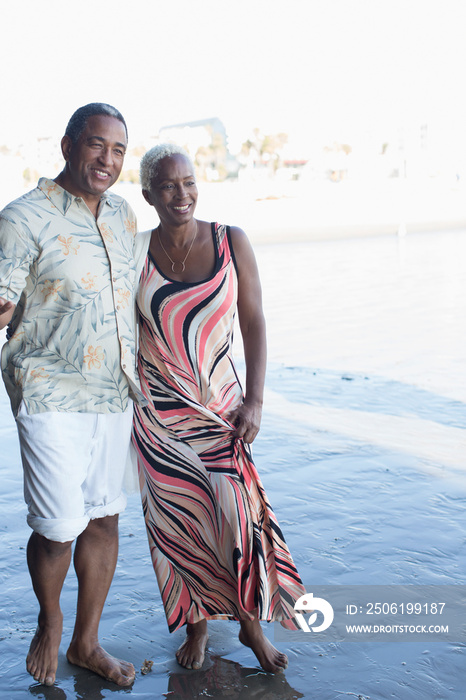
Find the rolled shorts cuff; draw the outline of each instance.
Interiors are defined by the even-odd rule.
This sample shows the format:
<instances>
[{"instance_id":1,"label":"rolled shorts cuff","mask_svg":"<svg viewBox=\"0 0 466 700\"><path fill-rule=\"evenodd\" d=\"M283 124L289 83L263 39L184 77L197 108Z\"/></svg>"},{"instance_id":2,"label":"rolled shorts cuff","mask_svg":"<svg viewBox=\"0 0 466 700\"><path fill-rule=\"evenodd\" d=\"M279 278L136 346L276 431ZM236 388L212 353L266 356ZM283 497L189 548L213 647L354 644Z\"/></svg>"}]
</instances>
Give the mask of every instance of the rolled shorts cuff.
<instances>
[{"instance_id":1,"label":"rolled shorts cuff","mask_svg":"<svg viewBox=\"0 0 466 700\"><path fill-rule=\"evenodd\" d=\"M109 503L105 504L87 507L86 513L91 520L115 515L125 511L127 500L126 494L122 492L116 499Z\"/></svg>"},{"instance_id":2,"label":"rolled shorts cuff","mask_svg":"<svg viewBox=\"0 0 466 700\"><path fill-rule=\"evenodd\" d=\"M86 528L89 523L89 518L85 517L70 519L48 518L28 514L27 518L27 522L33 531L49 540L62 543L75 540Z\"/></svg>"},{"instance_id":3,"label":"rolled shorts cuff","mask_svg":"<svg viewBox=\"0 0 466 700\"><path fill-rule=\"evenodd\" d=\"M33 531L52 541L64 543L75 540L86 528L91 520L119 514L125 510L127 498L123 492L119 497L110 503L96 506L88 508L86 516L79 518L68 519L58 518L45 518L31 514L27 515L27 522Z\"/></svg>"}]
</instances>

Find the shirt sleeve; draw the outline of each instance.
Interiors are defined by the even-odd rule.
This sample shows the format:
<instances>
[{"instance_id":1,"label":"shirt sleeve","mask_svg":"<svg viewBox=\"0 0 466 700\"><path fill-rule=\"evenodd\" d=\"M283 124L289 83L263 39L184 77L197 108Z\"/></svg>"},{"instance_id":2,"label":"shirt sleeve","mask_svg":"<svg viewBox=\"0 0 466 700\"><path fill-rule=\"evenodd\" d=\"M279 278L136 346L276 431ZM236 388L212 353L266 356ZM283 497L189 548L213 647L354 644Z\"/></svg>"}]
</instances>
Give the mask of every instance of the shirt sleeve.
<instances>
[{"instance_id":1,"label":"shirt sleeve","mask_svg":"<svg viewBox=\"0 0 466 700\"><path fill-rule=\"evenodd\" d=\"M29 244L14 224L2 216L0 216L0 296L16 304L20 297L22 292L26 285L26 281L34 258L33 253L33 246Z\"/></svg>"}]
</instances>

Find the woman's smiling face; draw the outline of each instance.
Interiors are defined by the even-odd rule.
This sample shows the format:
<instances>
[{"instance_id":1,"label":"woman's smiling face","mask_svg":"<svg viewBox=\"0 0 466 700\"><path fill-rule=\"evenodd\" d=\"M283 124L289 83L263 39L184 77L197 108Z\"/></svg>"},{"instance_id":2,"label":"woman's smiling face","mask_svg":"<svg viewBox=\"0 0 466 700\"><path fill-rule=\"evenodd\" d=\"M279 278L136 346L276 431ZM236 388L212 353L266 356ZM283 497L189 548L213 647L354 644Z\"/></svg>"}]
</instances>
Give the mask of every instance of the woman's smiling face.
<instances>
[{"instance_id":1,"label":"woman's smiling face","mask_svg":"<svg viewBox=\"0 0 466 700\"><path fill-rule=\"evenodd\" d=\"M179 153L164 157L160 162L157 174L152 180L150 191L144 190L144 195L147 201L155 207L161 222L171 226L178 226L189 222L193 218L198 196L198 192L194 173L191 164L187 158Z\"/></svg>"}]
</instances>

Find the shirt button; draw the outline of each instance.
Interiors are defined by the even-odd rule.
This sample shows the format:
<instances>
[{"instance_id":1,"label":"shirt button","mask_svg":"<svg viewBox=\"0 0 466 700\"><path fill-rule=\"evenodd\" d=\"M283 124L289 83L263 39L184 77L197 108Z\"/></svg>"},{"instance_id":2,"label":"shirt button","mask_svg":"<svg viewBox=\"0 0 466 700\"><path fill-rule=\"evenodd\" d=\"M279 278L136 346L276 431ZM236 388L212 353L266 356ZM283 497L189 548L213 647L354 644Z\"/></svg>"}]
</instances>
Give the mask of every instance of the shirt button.
<instances>
[{"instance_id":1,"label":"shirt button","mask_svg":"<svg viewBox=\"0 0 466 700\"><path fill-rule=\"evenodd\" d=\"M122 366L123 370L124 369L126 368L126 364L123 363Z\"/></svg>"}]
</instances>

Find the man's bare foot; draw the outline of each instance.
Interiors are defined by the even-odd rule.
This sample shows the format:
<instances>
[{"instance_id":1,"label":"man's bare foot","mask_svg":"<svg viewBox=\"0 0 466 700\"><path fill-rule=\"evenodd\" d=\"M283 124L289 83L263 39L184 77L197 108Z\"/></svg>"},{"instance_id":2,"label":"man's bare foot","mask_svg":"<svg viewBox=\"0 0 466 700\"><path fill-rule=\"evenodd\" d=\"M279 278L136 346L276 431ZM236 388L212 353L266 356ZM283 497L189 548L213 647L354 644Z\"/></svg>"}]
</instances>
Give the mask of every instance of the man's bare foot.
<instances>
[{"instance_id":1,"label":"man's bare foot","mask_svg":"<svg viewBox=\"0 0 466 700\"><path fill-rule=\"evenodd\" d=\"M278 651L269 641L264 634L259 621L256 619L252 621L241 621L241 630L239 634L239 639L242 644L252 649L258 660L261 666L265 671L274 673L281 672L288 667L288 659L286 655Z\"/></svg>"},{"instance_id":2,"label":"man's bare foot","mask_svg":"<svg viewBox=\"0 0 466 700\"><path fill-rule=\"evenodd\" d=\"M60 611L54 618L49 617L46 624L39 618L38 626L30 646L26 661L26 667L28 672L40 683L47 686L51 686L55 683L56 672L58 664L58 653L62 632L63 616Z\"/></svg>"},{"instance_id":3,"label":"man's bare foot","mask_svg":"<svg viewBox=\"0 0 466 700\"><path fill-rule=\"evenodd\" d=\"M208 640L207 625L207 620L201 620L199 623L187 623L187 635L185 640L176 653L176 657L179 664L185 668L197 670L201 668L204 662L206 645Z\"/></svg>"},{"instance_id":4,"label":"man's bare foot","mask_svg":"<svg viewBox=\"0 0 466 700\"><path fill-rule=\"evenodd\" d=\"M72 641L67 652L67 659L70 663L87 669L120 686L129 686L134 682L135 676L135 670L133 664L117 659L106 652L97 641L94 647L86 651L82 648L80 649L78 643Z\"/></svg>"}]
</instances>

